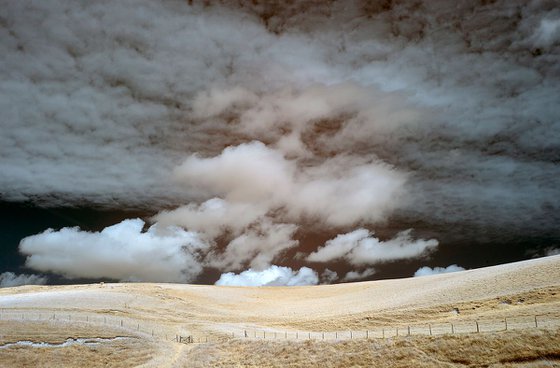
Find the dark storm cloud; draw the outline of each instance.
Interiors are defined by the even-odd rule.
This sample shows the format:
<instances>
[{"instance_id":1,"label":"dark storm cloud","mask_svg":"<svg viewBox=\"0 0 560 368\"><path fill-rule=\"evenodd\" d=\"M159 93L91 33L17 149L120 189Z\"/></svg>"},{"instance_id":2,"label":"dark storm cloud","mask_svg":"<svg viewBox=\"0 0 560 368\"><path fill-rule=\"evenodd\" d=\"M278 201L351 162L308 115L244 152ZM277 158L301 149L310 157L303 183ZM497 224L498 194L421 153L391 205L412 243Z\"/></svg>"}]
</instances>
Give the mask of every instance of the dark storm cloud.
<instances>
[{"instance_id":1,"label":"dark storm cloud","mask_svg":"<svg viewBox=\"0 0 560 368\"><path fill-rule=\"evenodd\" d=\"M251 265L257 273L268 268L287 250L298 246L295 231L305 226L339 228L346 234L365 226L374 228L394 215L433 222L487 224L536 231L554 228L559 223L560 89L560 13L551 1L450 2L446 1L326 2L312 7L303 2L279 6L225 2L202 6L176 2L37 2L5 2L0 20L0 105L4 114L0 144L0 190L4 199L78 203L82 201L131 207L176 207L153 217L160 227L179 225L198 235L206 249L193 271L208 266L235 272ZM383 260L357 246L340 256L353 265L373 264ZM46 237L57 233L46 233L33 238L44 252L60 258L67 242L60 236L55 247ZM56 262L44 264L31 262L36 251L28 251L31 267L78 276ZM383 252L395 252L394 260L410 257L406 251L423 240L409 239L407 243ZM150 279L150 275L116 275L107 270L106 277ZM371 268L350 274L347 279L374 272ZM332 248L330 242L309 257ZM215 246L225 236L225 249ZM176 271L184 275L189 265Z\"/></svg>"}]
</instances>

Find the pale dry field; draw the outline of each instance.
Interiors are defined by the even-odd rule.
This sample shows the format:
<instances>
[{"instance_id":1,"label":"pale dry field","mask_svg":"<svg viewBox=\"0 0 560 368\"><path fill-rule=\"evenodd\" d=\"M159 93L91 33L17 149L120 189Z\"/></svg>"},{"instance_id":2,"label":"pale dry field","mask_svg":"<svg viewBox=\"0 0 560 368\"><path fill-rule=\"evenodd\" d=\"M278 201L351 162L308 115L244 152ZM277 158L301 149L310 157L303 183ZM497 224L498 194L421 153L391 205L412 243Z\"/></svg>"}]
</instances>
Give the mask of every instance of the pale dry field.
<instances>
[{"instance_id":1,"label":"pale dry field","mask_svg":"<svg viewBox=\"0 0 560 368\"><path fill-rule=\"evenodd\" d=\"M34 321L5 321L0 321L0 367L107 367L129 367L138 366L151 360L154 355L158 353L158 348L156 343L134 336L127 335L116 329L107 328L78 324L68 324ZM71 340L81 338L92 338L84 344L76 343ZM27 340L24 345L9 344L23 340ZM31 342L39 345L29 346ZM60 347L56 346L66 344L66 346Z\"/></svg>"},{"instance_id":2,"label":"pale dry field","mask_svg":"<svg viewBox=\"0 0 560 368\"><path fill-rule=\"evenodd\" d=\"M9 366L92 366L136 366L159 367L209 366L388 366L559 366L560 288L560 255L523 262L456 273L417 278L307 287L246 288L167 284L102 284L46 287L30 286L0 290L1 326L3 333L2 344L23 340L45 341L51 333L62 338L128 336L127 340L105 341L96 346L73 346L41 348L26 346L0 348L0 361ZM209 344L181 344L174 341L177 335L191 336ZM80 357L80 364L66 359L73 356ZM539 330L534 327L534 316L539 318ZM475 320L480 323L480 333L476 334ZM499 332L505 329L504 318L508 318L508 331ZM428 325L434 335L428 337ZM449 334L452 323L455 335ZM406 336L410 327L412 336Z\"/></svg>"},{"instance_id":3,"label":"pale dry field","mask_svg":"<svg viewBox=\"0 0 560 368\"><path fill-rule=\"evenodd\" d=\"M195 346L190 353L192 363L188 367L234 367L238 366L267 367L376 367L384 368L405 367L560 367L560 333L548 331L512 331L503 333L459 335L440 337L423 337L417 336L375 340L350 340L335 342L312 341L296 342L282 342L260 341L256 342L234 341L219 345L213 344Z\"/></svg>"}]
</instances>

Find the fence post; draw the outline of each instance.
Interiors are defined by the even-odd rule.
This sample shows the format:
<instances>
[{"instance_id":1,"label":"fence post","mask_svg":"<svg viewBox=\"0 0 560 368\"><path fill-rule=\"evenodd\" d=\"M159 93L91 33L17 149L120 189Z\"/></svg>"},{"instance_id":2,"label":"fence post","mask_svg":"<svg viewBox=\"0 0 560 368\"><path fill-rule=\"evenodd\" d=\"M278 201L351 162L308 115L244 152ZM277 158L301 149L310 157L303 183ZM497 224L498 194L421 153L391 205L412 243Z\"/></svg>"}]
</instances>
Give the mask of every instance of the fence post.
<instances>
[{"instance_id":1,"label":"fence post","mask_svg":"<svg viewBox=\"0 0 560 368\"><path fill-rule=\"evenodd\" d=\"M139 324L137 324L137 330L139 330Z\"/></svg>"},{"instance_id":2,"label":"fence post","mask_svg":"<svg viewBox=\"0 0 560 368\"><path fill-rule=\"evenodd\" d=\"M454 326L452 322L451 325L451 333L454 334Z\"/></svg>"},{"instance_id":3,"label":"fence post","mask_svg":"<svg viewBox=\"0 0 560 368\"><path fill-rule=\"evenodd\" d=\"M338 335L336 331L335 334L335 339L338 339Z\"/></svg>"},{"instance_id":4,"label":"fence post","mask_svg":"<svg viewBox=\"0 0 560 368\"><path fill-rule=\"evenodd\" d=\"M508 328L507 317L504 318L505 325L505 329L507 332Z\"/></svg>"},{"instance_id":5,"label":"fence post","mask_svg":"<svg viewBox=\"0 0 560 368\"><path fill-rule=\"evenodd\" d=\"M266 331L263 331L263 339L266 339Z\"/></svg>"},{"instance_id":6,"label":"fence post","mask_svg":"<svg viewBox=\"0 0 560 368\"><path fill-rule=\"evenodd\" d=\"M431 324L429 324L429 333L431 337L432 335L432 333Z\"/></svg>"},{"instance_id":7,"label":"fence post","mask_svg":"<svg viewBox=\"0 0 560 368\"><path fill-rule=\"evenodd\" d=\"M410 326L408 326L408 330L407 333L408 331L408 336L410 336Z\"/></svg>"},{"instance_id":8,"label":"fence post","mask_svg":"<svg viewBox=\"0 0 560 368\"><path fill-rule=\"evenodd\" d=\"M535 328L538 328L537 316L534 317L535 324Z\"/></svg>"},{"instance_id":9,"label":"fence post","mask_svg":"<svg viewBox=\"0 0 560 368\"><path fill-rule=\"evenodd\" d=\"M121 328L123 325L123 321L121 318L120 324Z\"/></svg>"},{"instance_id":10,"label":"fence post","mask_svg":"<svg viewBox=\"0 0 560 368\"><path fill-rule=\"evenodd\" d=\"M324 341L324 332L322 332L322 338Z\"/></svg>"},{"instance_id":11,"label":"fence post","mask_svg":"<svg viewBox=\"0 0 560 368\"><path fill-rule=\"evenodd\" d=\"M384 328L382 328L382 338L385 338L385 335Z\"/></svg>"},{"instance_id":12,"label":"fence post","mask_svg":"<svg viewBox=\"0 0 560 368\"><path fill-rule=\"evenodd\" d=\"M399 335L398 330L398 326L396 329L396 335L398 338Z\"/></svg>"},{"instance_id":13,"label":"fence post","mask_svg":"<svg viewBox=\"0 0 560 368\"><path fill-rule=\"evenodd\" d=\"M477 331L475 332L479 333L480 331L479 330L479 326L478 321L475 321L476 325L476 329Z\"/></svg>"},{"instance_id":14,"label":"fence post","mask_svg":"<svg viewBox=\"0 0 560 368\"><path fill-rule=\"evenodd\" d=\"M353 335L352 331L350 331L350 335L351 339L353 339Z\"/></svg>"},{"instance_id":15,"label":"fence post","mask_svg":"<svg viewBox=\"0 0 560 368\"><path fill-rule=\"evenodd\" d=\"M310 335L310 331L308 334L308 339L310 340L311 339Z\"/></svg>"},{"instance_id":16,"label":"fence post","mask_svg":"<svg viewBox=\"0 0 560 368\"><path fill-rule=\"evenodd\" d=\"M369 332L370 331L366 330L366 339L369 339Z\"/></svg>"}]
</instances>

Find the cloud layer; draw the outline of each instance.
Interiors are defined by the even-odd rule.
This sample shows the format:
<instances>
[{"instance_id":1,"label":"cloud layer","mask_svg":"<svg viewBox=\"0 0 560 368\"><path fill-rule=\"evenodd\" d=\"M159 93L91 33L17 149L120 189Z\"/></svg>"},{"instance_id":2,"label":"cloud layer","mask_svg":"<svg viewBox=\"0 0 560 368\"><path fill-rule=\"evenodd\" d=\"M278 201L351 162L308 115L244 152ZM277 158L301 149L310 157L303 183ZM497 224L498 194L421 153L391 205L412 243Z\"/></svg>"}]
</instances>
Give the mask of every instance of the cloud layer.
<instances>
[{"instance_id":1,"label":"cloud layer","mask_svg":"<svg viewBox=\"0 0 560 368\"><path fill-rule=\"evenodd\" d=\"M291 158L306 159L322 168L324 158L344 154L351 168L373 164L409 175L406 190L411 200L397 203L401 211L446 221L498 222L543 227L557 222L559 169L554 160L558 152L558 68L555 59L559 46L558 26L560 17L547 0L539 3L499 1L477 6L464 1L453 6L440 0L419 5L407 1L381 8L362 1L332 2L311 8L302 3L281 7L237 7L232 4L201 6L172 1L155 5L150 1L84 4L59 1L43 4L20 1L7 4L3 23L0 103L4 112L0 167L4 174L0 180L3 196L12 200L32 198L38 201L88 201L110 205L140 206L157 203L176 203L178 198L197 198L196 185L171 181L173 169L189 154L218 155L224 148L257 139ZM224 164L226 155L242 152L239 148L223 152L212 164ZM213 186L233 197L244 193ZM266 156L288 171L291 164ZM326 196L333 185L320 189ZM194 165L201 157L183 162Z\"/></svg>"},{"instance_id":2,"label":"cloud layer","mask_svg":"<svg viewBox=\"0 0 560 368\"><path fill-rule=\"evenodd\" d=\"M341 260L355 268L348 277L366 277L373 264L422 257L437 249L437 239L415 239L407 229L420 222L454 233L460 225L490 226L500 232L532 233L555 232L560 221L560 145L560 71L557 60L560 53L560 15L553 1L526 2L501 0L477 4L468 1L390 2L383 6L367 1L332 1L311 5L302 1L283 5L209 1L204 6L177 0L155 3L149 0L81 3L56 0L48 3L25 1L6 2L0 21L0 108L3 112L0 141L0 192L5 201L31 201L44 205L93 203L101 206L149 209L154 216L146 233L138 220L126 221L94 234L75 229L53 230L24 239L20 246L29 267L73 277L107 277L121 280L190 281L206 266L226 271L265 270L300 245L306 231L336 230L340 235L324 244L306 248L307 262L325 263ZM390 224L395 231L380 240L372 232L395 219L411 225Z\"/></svg>"}]
</instances>

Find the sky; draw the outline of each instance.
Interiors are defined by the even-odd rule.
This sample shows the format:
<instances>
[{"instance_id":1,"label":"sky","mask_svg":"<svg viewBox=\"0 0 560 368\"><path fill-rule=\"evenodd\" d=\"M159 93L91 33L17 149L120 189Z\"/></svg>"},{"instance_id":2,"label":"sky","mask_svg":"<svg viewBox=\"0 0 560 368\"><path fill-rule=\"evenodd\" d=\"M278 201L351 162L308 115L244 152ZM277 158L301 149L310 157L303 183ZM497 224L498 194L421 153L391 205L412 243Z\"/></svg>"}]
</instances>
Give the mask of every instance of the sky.
<instances>
[{"instance_id":1,"label":"sky","mask_svg":"<svg viewBox=\"0 0 560 368\"><path fill-rule=\"evenodd\" d=\"M49 284L99 281L197 283L227 285L309 285L423 275L463 270L558 253L560 246L560 11L553 1L390 1L335 0L316 2L200 1L0 1L0 110L0 286L31 283Z\"/></svg>"}]
</instances>

